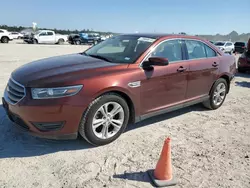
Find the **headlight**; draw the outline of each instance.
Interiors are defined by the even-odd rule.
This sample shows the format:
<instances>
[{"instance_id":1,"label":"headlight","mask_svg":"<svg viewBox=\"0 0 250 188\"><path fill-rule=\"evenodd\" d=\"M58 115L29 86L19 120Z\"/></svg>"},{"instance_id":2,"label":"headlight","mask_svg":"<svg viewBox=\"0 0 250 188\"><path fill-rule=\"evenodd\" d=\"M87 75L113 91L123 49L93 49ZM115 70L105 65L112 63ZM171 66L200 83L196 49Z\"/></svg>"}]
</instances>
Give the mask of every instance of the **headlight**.
<instances>
[{"instance_id":1,"label":"headlight","mask_svg":"<svg viewBox=\"0 0 250 188\"><path fill-rule=\"evenodd\" d=\"M32 98L35 99L42 99L59 98L69 96L75 95L76 94L81 90L82 86L83 85L78 85L74 86L63 87L51 88L31 88Z\"/></svg>"}]
</instances>

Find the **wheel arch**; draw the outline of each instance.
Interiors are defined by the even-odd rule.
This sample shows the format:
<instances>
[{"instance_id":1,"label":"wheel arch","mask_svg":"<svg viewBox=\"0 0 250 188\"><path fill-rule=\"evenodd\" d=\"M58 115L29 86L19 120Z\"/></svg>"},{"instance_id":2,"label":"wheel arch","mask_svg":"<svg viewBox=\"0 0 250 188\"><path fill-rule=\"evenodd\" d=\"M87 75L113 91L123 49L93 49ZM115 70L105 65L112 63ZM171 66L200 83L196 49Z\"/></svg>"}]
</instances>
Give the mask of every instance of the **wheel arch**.
<instances>
[{"instance_id":1,"label":"wheel arch","mask_svg":"<svg viewBox=\"0 0 250 188\"><path fill-rule=\"evenodd\" d=\"M1 40L3 40L1 39L5 37L8 38L9 41L10 39L7 35L3 35L0 39Z\"/></svg>"},{"instance_id":2,"label":"wheel arch","mask_svg":"<svg viewBox=\"0 0 250 188\"><path fill-rule=\"evenodd\" d=\"M135 111L135 105L133 100L131 96L127 92L122 89L118 88L114 87L116 88L109 88L108 90L102 91L97 94L96 94L94 98L97 98L101 96L109 93L113 93L120 96L122 98L127 102L129 109L130 112L129 123L135 123L136 112Z\"/></svg>"},{"instance_id":3,"label":"wheel arch","mask_svg":"<svg viewBox=\"0 0 250 188\"><path fill-rule=\"evenodd\" d=\"M225 79L227 83L227 88L228 86L227 91L228 94L230 90L230 79L229 75L225 74L221 74L217 79L217 80L214 81L214 83L213 83L211 88L210 89L209 94L211 94L211 91L216 81L219 79L221 78Z\"/></svg>"}]
</instances>

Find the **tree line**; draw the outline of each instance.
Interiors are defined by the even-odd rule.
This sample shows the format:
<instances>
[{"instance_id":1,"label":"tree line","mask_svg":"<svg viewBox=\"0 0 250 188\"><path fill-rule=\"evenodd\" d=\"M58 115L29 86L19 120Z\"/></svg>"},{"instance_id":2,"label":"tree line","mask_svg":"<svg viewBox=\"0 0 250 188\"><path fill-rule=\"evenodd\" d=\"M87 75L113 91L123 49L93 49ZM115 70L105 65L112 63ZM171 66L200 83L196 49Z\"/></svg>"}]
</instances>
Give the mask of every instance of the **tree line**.
<instances>
[{"instance_id":1,"label":"tree line","mask_svg":"<svg viewBox=\"0 0 250 188\"><path fill-rule=\"evenodd\" d=\"M88 29L76 30L78 29L74 30L72 30L66 29L68 30L63 29L59 29L53 28L55 29L49 28L37 28L37 30L52 30L56 32L56 33L63 34L69 34L76 33L74 34L81 33L88 33L92 32L101 34L106 35L115 34L111 32L95 31ZM11 32L21 32L23 30L28 29L32 29L32 27L15 26L1 25L0 24L0 28L3 29L7 30Z\"/></svg>"}]
</instances>

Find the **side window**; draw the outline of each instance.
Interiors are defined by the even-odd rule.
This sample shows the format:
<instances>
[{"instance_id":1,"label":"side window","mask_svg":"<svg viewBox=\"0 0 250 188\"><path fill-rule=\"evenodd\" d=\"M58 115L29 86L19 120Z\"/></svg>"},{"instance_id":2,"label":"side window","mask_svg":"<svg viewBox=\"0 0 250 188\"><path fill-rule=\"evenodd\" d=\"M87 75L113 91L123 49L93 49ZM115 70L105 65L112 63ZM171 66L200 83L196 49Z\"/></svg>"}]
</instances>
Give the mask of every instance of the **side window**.
<instances>
[{"instance_id":1,"label":"side window","mask_svg":"<svg viewBox=\"0 0 250 188\"><path fill-rule=\"evenodd\" d=\"M186 40L185 43L186 43L189 59L193 59L206 58L206 53L205 48L202 42L197 41L193 40Z\"/></svg>"},{"instance_id":2,"label":"side window","mask_svg":"<svg viewBox=\"0 0 250 188\"><path fill-rule=\"evenodd\" d=\"M182 55L182 45L180 40L169 40L167 41L166 41L157 46L155 50L154 50L150 56L153 57L162 57L167 58L169 62L178 61L183 60Z\"/></svg>"},{"instance_id":3,"label":"side window","mask_svg":"<svg viewBox=\"0 0 250 188\"><path fill-rule=\"evenodd\" d=\"M208 46L204 44L206 52L206 54L208 58L211 57L216 57L217 55L217 54L213 49Z\"/></svg>"},{"instance_id":4,"label":"side window","mask_svg":"<svg viewBox=\"0 0 250 188\"><path fill-rule=\"evenodd\" d=\"M4 33L1 29L0 32L0 33Z\"/></svg>"},{"instance_id":5,"label":"side window","mask_svg":"<svg viewBox=\"0 0 250 188\"><path fill-rule=\"evenodd\" d=\"M47 32L48 37L49 36L52 36L53 34L53 32Z\"/></svg>"},{"instance_id":6,"label":"side window","mask_svg":"<svg viewBox=\"0 0 250 188\"><path fill-rule=\"evenodd\" d=\"M40 36L46 36L48 34L45 32L43 32L38 35Z\"/></svg>"},{"instance_id":7,"label":"side window","mask_svg":"<svg viewBox=\"0 0 250 188\"><path fill-rule=\"evenodd\" d=\"M233 44L231 43L226 43L226 46L231 46Z\"/></svg>"}]
</instances>

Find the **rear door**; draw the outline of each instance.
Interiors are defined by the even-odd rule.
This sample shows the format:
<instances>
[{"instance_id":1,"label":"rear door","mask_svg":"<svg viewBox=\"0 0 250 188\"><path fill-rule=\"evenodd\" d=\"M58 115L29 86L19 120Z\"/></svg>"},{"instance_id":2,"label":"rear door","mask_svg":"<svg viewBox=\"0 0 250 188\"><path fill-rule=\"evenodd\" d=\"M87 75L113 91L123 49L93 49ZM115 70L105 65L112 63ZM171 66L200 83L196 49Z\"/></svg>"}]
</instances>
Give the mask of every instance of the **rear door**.
<instances>
[{"instance_id":1,"label":"rear door","mask_svg":"<svg viewBox=\"0 0 250 188\"><path fill-rule=\"evenodd\" d=\"M185 40L186 50L187 54L187 58L189 62L190 70L189 68L188 81L187 92L186 97L187 101L190 100L197 99L201 97L204 97L208 95L211 87L215 80L218 73L218 71L220 60L218 57L216 52L210 47L204 43L200 41L196 40Z\"/></svg>"},{"instance_id":2,"label":"rear door","mask_svg":"<svg viewBox=\"0 0 250 188\"><path fill-rule=\"evenodd\" d=\"M47 32L46 43L55 43L56 42L56 38L54 33L50 31Z\"/></svg>"}]
</instances>

